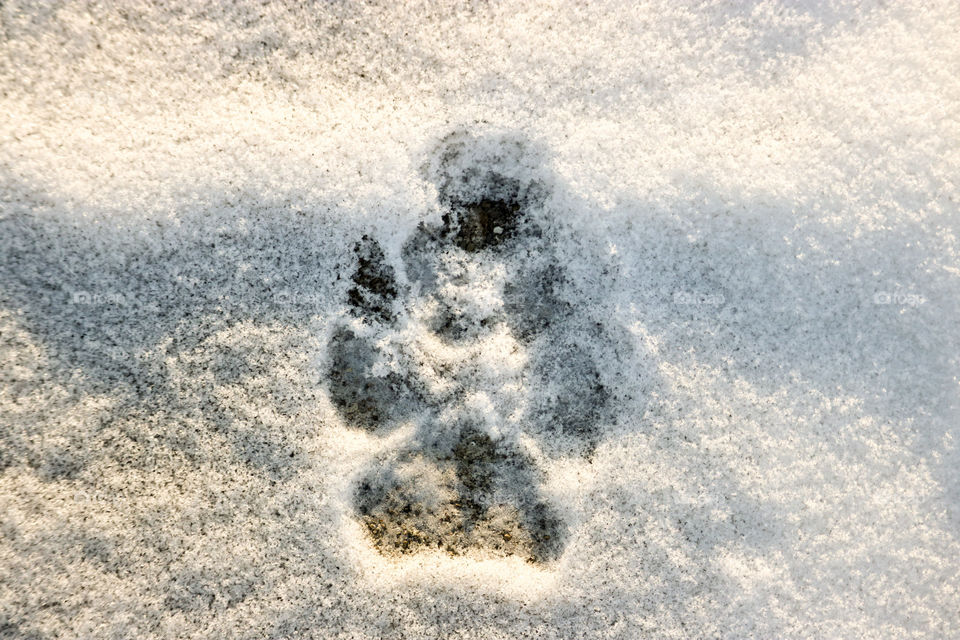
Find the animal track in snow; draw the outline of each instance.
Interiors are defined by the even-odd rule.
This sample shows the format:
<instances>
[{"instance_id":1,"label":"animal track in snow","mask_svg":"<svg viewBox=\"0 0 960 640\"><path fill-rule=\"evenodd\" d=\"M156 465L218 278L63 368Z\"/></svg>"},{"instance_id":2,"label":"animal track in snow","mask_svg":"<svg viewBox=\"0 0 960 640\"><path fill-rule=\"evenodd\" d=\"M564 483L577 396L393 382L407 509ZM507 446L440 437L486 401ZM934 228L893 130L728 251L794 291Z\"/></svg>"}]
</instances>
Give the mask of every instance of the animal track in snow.
<instances>
[{"instance_id":1,"label":"animal track in snow","mask_svg":"<svg viewBox=\"0 0 960 640\"><path fill-rule=\"evenodd\" d=\"M602 426L613 419L612 401L589 345L612 340L605 327L589 322L570 298L571 286L535 214L545 197L541 185L512 176L512 170L525 155L523 143L495 139L493 156L482 151L491 141L460 133L447 138L438 152L434 179L444 211L441 224L421 224L402 246L403 283L376 240L365 235L355 246L356 264L348 294L349 311L357 320L335 330L329 345L329 395L346 423L382 435L403 424L414 424L413 434L405 443L377 461L356 486L355 510L379 552L389 555L439 550L456 556L474 550L498 556L518 555L534 563L547 563L561 555L567 538L566 526L541 491L545 475L537 459L569 455L588 456L597 443Z\"/></svg>"}]
</instances>

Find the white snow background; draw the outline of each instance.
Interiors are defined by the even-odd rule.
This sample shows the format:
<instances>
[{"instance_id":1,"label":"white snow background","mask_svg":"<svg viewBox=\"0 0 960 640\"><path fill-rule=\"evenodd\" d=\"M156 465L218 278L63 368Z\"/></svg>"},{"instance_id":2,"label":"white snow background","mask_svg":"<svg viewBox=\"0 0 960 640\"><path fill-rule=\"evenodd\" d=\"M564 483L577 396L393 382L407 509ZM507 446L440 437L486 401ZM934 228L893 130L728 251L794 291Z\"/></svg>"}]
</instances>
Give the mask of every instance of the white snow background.
<instances>
[{"instance_id":1,"label":"white snow background","mask_svg":"<svg viewBox=\"0 0 960 640\"><path fill-rule=\"evenodd\" d=\"M0 638L960 638L960 456L958 450L960 319L960 7L954 2L644 2L636 3L58 2L5 0L0 15ZM581 312L619 329L630 345L602 368L616 392L617 409L592 456L544 459L544 493L562 517L568 538L560 558L543 566L480 554L383 557L373 548L351 505L352 484L376 455L397 446L403 432L380 438L345 426L325 392L326 341L344 313L354 243L367 233L399 270L401 247L420 221L438 221L442 210L427 168L444 138L456 130L485 141L523 138L535 152L510 170L547 190L543 209Z\"/></svg>"}]
</instances>

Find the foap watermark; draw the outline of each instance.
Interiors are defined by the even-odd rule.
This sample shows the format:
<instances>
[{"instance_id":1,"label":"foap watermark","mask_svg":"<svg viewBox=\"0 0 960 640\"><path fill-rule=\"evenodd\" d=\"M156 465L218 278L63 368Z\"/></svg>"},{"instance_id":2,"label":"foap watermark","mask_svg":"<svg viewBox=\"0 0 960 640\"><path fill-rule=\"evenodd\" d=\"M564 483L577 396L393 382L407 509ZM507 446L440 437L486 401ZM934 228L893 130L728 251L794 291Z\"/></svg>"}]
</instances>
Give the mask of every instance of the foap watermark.
<instances>
[{"instance_id":1,"label":"foap watermark","mask_svg":"<svg viewBox=\"0 0 960 640\"><path fill-rule=\"evenodd\" d=\"M886 305L902 307L918 307L927 302L926 298L920 294L912 293L879 291L874 293L872 300L874 305Z\"/></svg>"},{"instance_id":2,"label":"foap watermark","mask_svg":"<svg viewBox=\"0 0 960 640\"><path fill-rule=\"evenodd\" d=\"M44 353L48 358L65 359L75 358L78 354L89 355L93 354L115 360L131 361L139 357L139 351L132 349L128 349L122 346L94 340L87 340L65 344L61 346L49 345L44 348Z\"/></svg>"},{"instance_id":3,"label":"foap watermark","mask_svg":"<svg viewBox=\"0 0 960 640\"><path fill-rule=\"evenodd\" d=\"M70 293L69 303L76 305L126 305L130 303L127 296L116 292L106 292L77 290Z\"/></svg>"},{"instance_id":4,"label":"foap watermark","mask_svg":"<svg viewBox=\"0 0 960 640\"><path fill-rule=\"evenodd\" d=\"M673 303L680 306L709 306L714 307L722 305L726 302L725 296L720 293L697 293L685 291L678 291L673 293Z\"/></svg>"},{"instance_id":5,"label":"foap watermark","mask_svg":"<svg viewBox=\"0 0 960 640\"><path fill-rule=\"evenodd\" d=\"M288 306L319 307L325 302L325 297L315 293L292 292L287 290L283 290L275 293L273 296L273 303L278 306Z\"/></svg>"},{"instance_id":6,"label":"foap watermark","mask_svg":"<svg viewBox=\"0 0 960 640\"><path fill-rule=\"evenodd\" d=\"M88 490L78 489L71 492L69 495L73 502L81 504L96 504L108 506L126 506L130 501L125 496L118 494L105 492L95 489Z\"/></svg>"},{"instance_id":7,"label":"foap watermark","mask_svg":"<svg viewBox=\"0 0 960 640\"><path fill-rule=\"evenodd\" d=\"M130 360L136 357L136 353L117 345L98 342L99 341L88 341L83 344L87 351L95 352L114 360Z\"/></svg>"},{"instance_id":8,"label":"foap watermark","mask_svg":"<svg viewBox=\"0 0 960 640\"><path fill-rule=\"evenodd\" d=\"M79 505L91 507L122 509L126 509L143 505L144 501L142 496L130 496L111 491L93 487L87 488L77 488L69 491L64 495L70 501ZM165 461L161 456L140 461L144 469L160 469ZM200 504L196 497L187 497L185 501L181 502L181 506L191 505L196 506Z\"/></svg>"}]
</instances>

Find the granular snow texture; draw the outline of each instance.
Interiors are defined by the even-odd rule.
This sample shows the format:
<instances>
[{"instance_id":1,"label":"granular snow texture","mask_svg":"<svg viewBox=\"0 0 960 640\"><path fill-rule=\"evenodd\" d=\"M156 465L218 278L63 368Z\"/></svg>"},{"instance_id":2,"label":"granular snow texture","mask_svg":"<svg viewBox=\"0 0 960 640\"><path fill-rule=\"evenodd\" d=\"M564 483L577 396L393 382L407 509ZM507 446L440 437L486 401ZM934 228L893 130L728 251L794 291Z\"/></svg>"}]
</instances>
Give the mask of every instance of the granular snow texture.
<instances>
[{"instance_id":1,"label":"granular snow texture","mask_svg":"<svg viewBox=\"0 0 960 640\"><path fill-rule=\"evenodd\" d=\"M955 2L613 3L63 2L5 0L0 15L0 638L478 638L960 638L960 182L960 9Z\"/></svg>"}]
</instances>

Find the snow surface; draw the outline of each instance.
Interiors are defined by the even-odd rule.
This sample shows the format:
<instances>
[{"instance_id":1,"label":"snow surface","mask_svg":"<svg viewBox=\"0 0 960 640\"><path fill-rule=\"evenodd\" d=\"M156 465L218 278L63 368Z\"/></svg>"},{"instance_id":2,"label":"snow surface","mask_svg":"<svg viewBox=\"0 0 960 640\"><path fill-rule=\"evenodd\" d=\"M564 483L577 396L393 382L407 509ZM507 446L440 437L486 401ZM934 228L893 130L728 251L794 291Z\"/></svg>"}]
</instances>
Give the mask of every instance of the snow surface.
<instances>
[{"instance_id":1,"label":"snow surface","mask_svg":"<svg viewBox=\"0 0 960 640\"><path fill-rule=\"evenodd\" d=\"M960 638L960 373L960 186L960 11L955 2L566 3L36 2L4 1L0 14L0 638ZM519 210L523 224L488 232L479 251L461 229L482 200L494 211ZM402 498L411 509L390 513L384 505Z\"/></svg>"}]
</instances>

